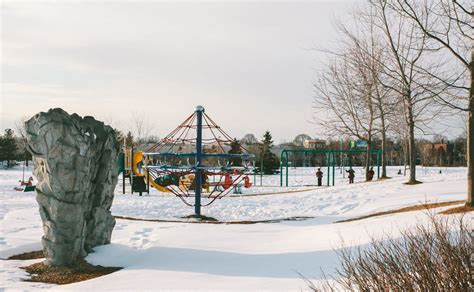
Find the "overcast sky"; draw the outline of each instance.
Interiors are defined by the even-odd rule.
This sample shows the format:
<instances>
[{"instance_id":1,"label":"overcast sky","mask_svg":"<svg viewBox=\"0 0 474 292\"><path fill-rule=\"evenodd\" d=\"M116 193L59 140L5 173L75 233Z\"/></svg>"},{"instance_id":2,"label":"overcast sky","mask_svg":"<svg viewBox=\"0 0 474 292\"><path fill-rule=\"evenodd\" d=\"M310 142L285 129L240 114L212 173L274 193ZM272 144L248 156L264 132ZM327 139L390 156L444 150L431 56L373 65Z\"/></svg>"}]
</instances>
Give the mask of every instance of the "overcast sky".
<instances>
[{"instance_id":1,"label":"overcast sky","mask_svg":"<svg viewBox=\"0 0 474 292\"><path fill-rule=\"evenodd\" d=\"M61 107L68 111L103 119L122 129L130 128L132 114L141 115L153 125L153 134L163 136L169 132L194 110L196 105L203 105L209 115L233 136L240 137L247 133L253 133L259 138L267 128L272 132L276 141L290 140L299 133L317 134L315 127L308 122L311 118L312 84L318 64L318 55L312 48L323 45L334 39L333 21L351 11L350 1L278 2L265 2L197 3L170 2L158 3L149 2L131 3L124 2L24 3L6 2L1 6L2 45L1 72L1 129L13 126L19 119L53 107Z\"/></svg>"},{"instance_id":2,"label":"overcast sky","mask_svg":"<svg viewBox=\"0 0 474 292\"><path fill-rule=\"evenodd\" d=\"M288 2L229 2L225 3L195 2L87 2L75 1L71 3L57 2L21 3L10 1L1 3L1 50L0 129L14 126L15 121L53 107L60 107L71 113L76 112L81 115L92 115L124 130L131 129L133 116L141 115L153 128L153 134L163 137L194 111L196 105L204 105L207 113L231 135L239 138L250 132L260 138L265 130L270 130L276 142L288 141L301 132L320 138L320 131L309 122L312 116L313 81L322 57L311 48L331 46L335 39L334 20L347 17L352 9L352 0L338 1Z\"/></svg>"}]
</instances>

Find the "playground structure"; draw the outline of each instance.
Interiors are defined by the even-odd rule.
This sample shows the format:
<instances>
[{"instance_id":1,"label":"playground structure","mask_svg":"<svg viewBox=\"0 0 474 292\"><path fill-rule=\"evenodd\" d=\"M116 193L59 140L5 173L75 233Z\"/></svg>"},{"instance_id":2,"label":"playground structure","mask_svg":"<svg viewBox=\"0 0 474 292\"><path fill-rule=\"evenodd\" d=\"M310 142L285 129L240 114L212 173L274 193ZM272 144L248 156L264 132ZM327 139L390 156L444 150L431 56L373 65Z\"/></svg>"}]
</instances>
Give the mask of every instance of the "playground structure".
<instances>
[{"instance_id":1,"label":"playground structure","mask_svg":"<svg viewBox=\"0 0 474 292\"><path fill-rule=\"evenodd\" d=\"M26 161L23 161L22 170L22 178L20 181L19 179L20 187L15 187L14 190L18 191L27 192L31 192L35 190L36 186L34 185L33 184L33 177L30 176L28 180L25 180L25 169Z\"/></svg>"},{"instance_id":2,"label":"playground structure","mask_svg":"<svg viewBox=\"0 0 474 292\"><path fill-rule=\"evenodd\" d=\"M325 155L325 159L327 170L326 176L327 184L325 185L330 186L332 180L332 186L336 185L335 184L335 170L337 158L336 155L339 154L346 154L345 159L341 159L341 165L345 160L347 167L352 167L352 160L350 155L353 154L367 153L367 150L359 149L341 150L343 149L335 150L331 149L327 150L319 149L286 149L281 152L280 161L280 186L283 186L283 173L285 170L285 186L288 187L288 179L289 173L288 169L291 162L290 162L288 153L299 153L310 154L317 153ZM380 176L380 164L382 152L381 150L372 150L366 155L376 155L377 171L377 178L381 177Z\"/></svg>"},{"instance_id":3,"label":"playground structure","mask_svg":"<svg viewBox=\"0 0 474 292\"><path fill-rule=\"evenodd\" d=\"M254 161L255 157L242 147L233 153L228 153L228 148L233 139L216 124L206 113L202 106L197 106L195 111L175 129L159 142L148 148L145 152L139 151L135 152L130 148L125 149L121 164L123 173L124 191L125 193L125 176L130 176L132 192L149 192L150 186L161 192L173 194L182 200L187 206L194 206L195 217L201 217L201 207L210 205L217 199L224 197L232 191L239 193L242 187L249 188L252 184L248 175L254 174ZM204 204L200 203L203 196L210 200ZM188 197L194 197L194 204L188 201Z\"/></svg>"}]
</instances>

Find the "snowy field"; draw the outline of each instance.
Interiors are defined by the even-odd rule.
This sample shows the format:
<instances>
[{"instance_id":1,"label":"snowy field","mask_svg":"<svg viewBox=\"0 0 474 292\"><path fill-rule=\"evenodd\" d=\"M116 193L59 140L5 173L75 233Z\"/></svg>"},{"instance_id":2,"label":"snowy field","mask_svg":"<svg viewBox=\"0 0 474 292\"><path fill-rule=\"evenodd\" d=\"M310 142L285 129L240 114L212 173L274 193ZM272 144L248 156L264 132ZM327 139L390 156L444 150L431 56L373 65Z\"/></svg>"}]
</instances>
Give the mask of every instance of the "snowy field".
<instances>
[{"instance_id":1,"label":"snowy field","mask_svg":"<svg viewBox=\"0 0 474 292\"><path fill-rule=\"evenodd\" d=\"M42 288L57 290L97 291L108 290L132 291L143 290L168 290L299 291L307 287L298 272L317 281L322 279L322 270L329 275L338 264L334 249L341 248L341 237L347 245L362 245L369 242L369 237L387 234L396 237L400 231L418 222L426 222L427 218L422 211L411 212L382 216L358 221L334 224L335 221L427 202L440 202L466 199L466 168L419 168L417 174L423 184L412 186L403 185L407 178L396 174L400 167L391 167L388 171L392 179L367 183L363 182L363 169L356 169L356 183L351 186L336 168L336 186L315 188L315 169L302 168L290 169L289 187L279 187L280 175L262 177L262 187L258 176L255 187L245 190L243 195L231 194L202 209L203 214L224 221L284 219L294 217L311 217L307 220L244 225L234 224L200 224L134 221L118 219L110 245L100 247L85 259L93 264L109 266L121 266L125 269L106 276L83 282L60 286L20 281L28 275L18 268L41 260L22 261L0 260L0 289L31 290ZM12 191L22 177L21 167L11 170L0 170L0 214L2 231L0 237L0 258L4 259L14 254L41 249L40 239L42 234L41 222L33 193L27 193ZM136 194L122 194L122 187L119 181L112 210L114 215L147 219L178 220L193 213L193 209L183 204L178 198L152 190L150 194L140 197ZM32 173L29 169L26 178Z\"/></svg>"}]
</instances>

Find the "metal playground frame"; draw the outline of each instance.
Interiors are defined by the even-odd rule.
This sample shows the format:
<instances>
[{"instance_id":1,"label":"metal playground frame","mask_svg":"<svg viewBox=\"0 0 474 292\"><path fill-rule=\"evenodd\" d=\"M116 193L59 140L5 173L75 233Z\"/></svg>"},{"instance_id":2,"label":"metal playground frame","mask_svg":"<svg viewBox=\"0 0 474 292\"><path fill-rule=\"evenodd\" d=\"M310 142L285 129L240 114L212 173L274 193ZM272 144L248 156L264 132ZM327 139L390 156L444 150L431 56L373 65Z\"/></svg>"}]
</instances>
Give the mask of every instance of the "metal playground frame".
<instances>
[{"instance_id":1,"label":"metal playground frame","mask_svg":"<svg viewBox=\"0 0 474 292\"><path fill-rule=\"evenodd\" d=\"M205 112L204 107L198 105L194 113L158 143L154 145L145 152L140 153L133 163L138 162L140 166L137 172L143 178L146 185L146 192L150 190L150 185L162 192L171 193L178 197L188 206L194 206L195 217L201 217L201 207L209 205L216 200L243 186L247 188L251 186L249 175L254 174L254 164L255 156L249 153L244 147L240 146L239 153L227 153L225 146L229 146L234 139L220 128ZM210 201L203 205L200 200L204 194ZM194 197L194 203L188 202L187 197ZM208 136L203 135L203 130L207 131ZM203 193L203 189L207 190L207 195Z\"/></svg>"},{"instance_id":2,"label":"metal playground frame","mask_svg":"<svg viewBox=\"0 0 474 292\"><path fill-rule=\"evenodd\" d=\"M327 162L327 186L330 186L331 177L332 179L332 186L336 185L335 184L335 174L336 158L336 154L347 153L367 153L367 150L359 149L344 150L324 149L285 149L281 152L280 159L280 186L283 186L283 171L285 168L285 186L288 187L288 176L289 160L288 153L325 153ZM377 156L377 178L380 178L380 164L381 160L382 150L371 150L369 155L376 154ZM332 167L332 176L331 175L331 165Z\"/></svg>"}]
</instances>

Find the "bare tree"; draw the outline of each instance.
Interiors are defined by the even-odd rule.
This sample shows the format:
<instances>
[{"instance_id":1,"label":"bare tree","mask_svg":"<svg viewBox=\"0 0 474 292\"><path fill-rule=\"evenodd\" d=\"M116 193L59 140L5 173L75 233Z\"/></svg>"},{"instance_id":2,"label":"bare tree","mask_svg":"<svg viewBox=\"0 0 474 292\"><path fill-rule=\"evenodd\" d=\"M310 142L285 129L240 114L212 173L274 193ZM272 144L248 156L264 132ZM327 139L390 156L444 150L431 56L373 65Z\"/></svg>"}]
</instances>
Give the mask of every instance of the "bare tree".
<instances>
[{"instance_id":1,"label":"bare tree","mask_svg":"<svg viewBox=\"0 0 474 292\"><path fill-rule=\"evenodd\" d=\"M29 164L29 162L30 158L31 160L31 155L27 150L27 137L26 132L25 123L29 118L25 116L24 116L15 122L15 130L16 132L19 136L20 147L19 151L23 154L23 159L25 159L25 164L27 168Z\"/></svg>"},{"instance_id":2,"label":"bare tree","mask_svg":"<svg viewBox=\"0 0 474 292\"><path fill-rule=\"evenodd\" d=\"M432 77L437 79L445 85L446 90L435 92L434 96L437 101L449 107L467 112L467 159L468 171L467 175L468 183L467 200L466 204L474 207L474 185L472 181L472 176L474 169L474 100L473 96L474 70L474 47L473 24L474 16L472 8L472 1L446 0L425 1L405 0L393 0L390 4L391 8L402 17L411 19L424 36L430 40L429 49L435 58L447 54L451 55L451 62L446 63L446 70L433 73Z\"/></svg>"},{"instance_id":3,"label":"bare tree","mask_svg":"<svg viewBox=\"0 0 474 292\"><path fill-rule=\"evenodd\" d=\"M372 142L372 137L380 133L382 144L382 178L387 177L386 166L386 149L387 133L391 120L395 115L395 109L397 92L385 84L393 84L390 76L385 73L386 63L390 62L390 54L387 54L383 37L377 29L376 23L378 20L375 14L361 10L354 13L354 22L357 24L349 28L341 23L338 28L343 37L339 42L343 44L342 49L328 52L339 64L335 71L334 67L323 74L324 77L319 79L316 88L319 95L315 100L316 104L328 109L333 114L331 123L324 123L325 128L333 128L332 132L349 135L368 141L368 149L366 165L366 174L370 163L370 153ZM341 104L335 101L327 102L331 99L337 99L341 101L354 99L359 106L352 106L353 103L344 102ZM332 88L343 86L350 89L328 93L330 83ZM342 121L346 120L346 123L338 123L337 120ZM340 73L350 70L350 74ZM364 116L364 120L357 117ZM326 90L326 94L321 93ZM335 127L340 130L335 131Z\"/></svg>"},{"instance_id":4,"label":"bare tree","mask_svg":"<svg viewBox=\"0 0 474 292\"><path fill-rule=\"evenodd\" d=\"M374 132L374 122L376 117L375 108L373 97L376 85L373 81L369 65L359 63L367 60L361 58L361 51L355 46L348 47L341 53L335 55L332 64L329 64L327 70L320 74L314 86L316 93L313 107L316 112L329 111L329 116L321 118L316 116L315 122L326 129L331 134L342 136L351 136L367 141L366 170L366 178L367 178L371 160L370 154Z\"/></svg>"},{"instance_id":5,"label":"bare tree","mask_svg":"<svg viewBox=\"0 0 474 292\"><path fill-rule=\"evenodd\" d=\"M149 137L152 130L151 124L149 122L145 116L144 113L140 113L134 112L132 115L132 123L133 131L135 138L138 143L143 143Z\"/></svg>"},{"instance_id":6,"label":"bare tree","mask_svg":"<svg viewBox=\"0 0 474 292\"><path fill-rule=\"evenodd\" d=\"M420 34L412 20L405 17L400 17L385 0L370 0L370 9L367 14L376 19L374 23L380 32L387 49L387 61L383 65L385 74L391 81L383 84L398 95L407 127L408 133L408 146L410 173L408 184L420 183L416 180L416 159L415 130L421 126L426 124L435 114L436 109L433 105L432 92L428 89L439 85L430 75L417 69L423 64L428 68L436 68L436 64L428 62L427 56L427 38Z\"/></svg>"},{"instance_id":7,"label":"bare tree","mask_svg":"<svg viewBox=\"0 0 474 292\"><path fill-rule=\"evenodd\" d=\"M409 159L408 154L408 127L405 119L398 116L398 115L394 114L394 115L389 116L390 124L392 125L388 131L390 136L394 138L400 142L401 149L402 153L403 163L403 176L406 176L407 163ZM394 104L393 109L395 113L403 113L403 105L399 104Z\"/></svg>"},{"instance_id":8,"label":"bare tree","mask_svg":"<svg viewBox=\"0 0 474 292\"><path fill-rule=\"evenodd\" d=\"M376 23L377 19L373 13L369 13L363 14L364 17L360 18L361 12L355 12L357 24L356 29L348 29L345 25L341 24L339 26L342 33L356 49L357 53L354 57L359 66L363 66L368 73L368 77L373 85L374 91L372 95L374 105L376 112L376 119L378 131L381 135L381 143L382 155L381 159L382 171L381 178L387 178L386 165L386 150L387 132L390 125L389 121L395 114L395 106L397 103L394 97L394 92L384 84L389 83L387 76L384 72L384 64L388 61L380 35L376 30Z\"/></svg>"}]
</instances>

